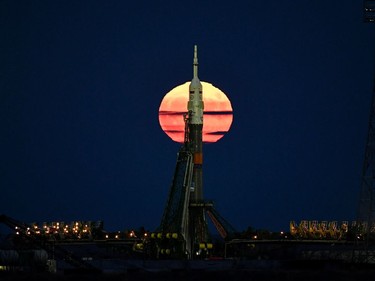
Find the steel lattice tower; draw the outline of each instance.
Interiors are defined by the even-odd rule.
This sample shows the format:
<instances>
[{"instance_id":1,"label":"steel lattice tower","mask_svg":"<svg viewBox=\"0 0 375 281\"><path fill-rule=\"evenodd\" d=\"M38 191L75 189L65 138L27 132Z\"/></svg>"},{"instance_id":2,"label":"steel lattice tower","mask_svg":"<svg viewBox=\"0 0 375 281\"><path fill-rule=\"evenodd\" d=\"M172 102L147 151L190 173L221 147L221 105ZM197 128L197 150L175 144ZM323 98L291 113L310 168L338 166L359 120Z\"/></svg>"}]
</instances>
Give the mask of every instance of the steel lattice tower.
<instances>
[{"instance_id":1,"label":"steel lattice tower","mask_svg":"<svg viewBox=\"0 0 375 281\"><path fill-rule=\"evenodd\" d=\"M375 222L375 75L374 77L373 94L371 104L367 139L362 174L361 191L358 212L358 222L364 226L367 233L374 232ZM364 21L370 23L375 23L375 1L364 1Z\"/></svg>"}]
</instances>

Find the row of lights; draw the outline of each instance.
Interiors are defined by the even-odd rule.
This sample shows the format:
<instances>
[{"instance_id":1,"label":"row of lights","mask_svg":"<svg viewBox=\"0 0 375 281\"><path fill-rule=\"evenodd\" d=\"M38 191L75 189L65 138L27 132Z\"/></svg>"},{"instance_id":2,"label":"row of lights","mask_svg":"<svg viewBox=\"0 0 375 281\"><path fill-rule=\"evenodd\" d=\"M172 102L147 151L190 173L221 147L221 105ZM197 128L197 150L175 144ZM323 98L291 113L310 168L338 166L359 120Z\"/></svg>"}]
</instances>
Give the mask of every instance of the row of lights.
<instances>
[{"instance_id":1,"label":"row of lights","mask_svg":"<svg viewBox=\"0 0 375 281\"><path fill-rule=\"evenodd\" d=\"M64 234L68 235L69 233L74 234L79 238L82 238L84 234L91 234L91 230L88 224L80 225L77 221L71 229L68 225L61 225L58 223L50 227L46 225L43 226L42 230L36 225L33 226L33 232L29 226L25 232L27 235L31 235L33 233L38 235L45 234ZM134 230L132 230L128 232L122 232L118 231L114 233L106 233L104 237L107 239L112 239L135 238L139 238ZM15 229L17 235L20 235L21 228L16 226ZM142 238L146 238L150 235L146 232L142 234Z\"/></svg>"},{"instance_id":2,"label":"row of lights","mask_svg":"<svg viewBox=\"0 0 375 281\"><path fill-rule=\"evenodd\" d=\"M288 239L289 236L283 231L280 231L279 234L280 238L287 239ZM251 236L251 239L254 240L262 239L262 237L260 237L256 234L255 234Z\"/></svg>"},{"instance_id":3,"label":"row of lights","mask_svg":"<svg viewBox=\"0 0 375 281\"><path fill-rule=\"evenodd\" d=\"M304 236L314 236L310 238L318 237L319 238L334 238L338 239L343 236L347 234L350 228L354 228L358 229L363 227L363 224L353 221L350 227L349 221L342 221L340 225L337 221L323 221L319 222L316 220L311 221L303 220L298 225L293 221L290 222L290 232L293 236L297 235Z\"/></svg>"},{"instance_id":4,"label":"row of lights","mask_svg":"<svg viewBox=\"0 0 375 281\"><path fill-rule=\"evenodd\" d=\"M31 227L27 227L25 233L28 235L34 234L39 235L47 235L60 234L67 235L72 234L80 238L91 234L92 224L90 223L76 221L71 223L70 225L63 223L58 222L54 222L50 224L44 223L41 229L37 224L33 224ZM16 225L15 230L17 235L20 235L21 228Z\"/></svg>"},{"instance_id":5,"label":"row of lights","mask_svg":"<svg viewBox=\"0 0 375 281\"><path fill-rule=\"evenodd\" d=\"M165 238L170 239L178 239L178 233L162 233L158 232L160 233L151 233L151 238L154 239L161 239Z\"/></svg>"},{"instance_id":6,"label":"row of lights","mask_svg":"<svg viewBox=\"0 0 375 281\"><path fill-rule=\"evenodd\" d=\"M125 233L123 233L119 231L118 230L115 234L111 233L113 234L105 234L105 238L108 239L112 238L116 239L120 239L123 238ZM137 236L134 230L131 230L130 232L126 234L127 237L125 238L137 238ZM147 233L144 233L144 237L147 237Z\"/></svg>"}]
</instances>

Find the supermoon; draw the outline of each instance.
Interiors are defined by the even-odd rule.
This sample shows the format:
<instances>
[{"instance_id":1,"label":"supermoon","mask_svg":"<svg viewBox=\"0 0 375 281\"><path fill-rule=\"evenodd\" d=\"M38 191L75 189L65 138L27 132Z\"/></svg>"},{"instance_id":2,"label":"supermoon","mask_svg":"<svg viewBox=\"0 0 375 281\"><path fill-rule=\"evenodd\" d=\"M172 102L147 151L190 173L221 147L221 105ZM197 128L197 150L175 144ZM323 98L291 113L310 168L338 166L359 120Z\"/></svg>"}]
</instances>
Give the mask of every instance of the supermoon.
<instances>
[{"instance_id":1,"label":"supermoon","mask_svg":"<svg viewBox=\"0 0 375 281\"><path fill-rule=\"evenodd\" d=\"M227 97L222 91L211 84L210 83L201 81L202 85L204 106L203 121L203 134L202 138L204 143L211 143L216 142L221 139L230 128L233 120L233 112L231 103ZM190 81L174 88L164 96L164 97L159 108L159 122L162 129L173 141L180 143L184 143L184 130L185 126L183 117L186 112L187 114L187 106Z\"/></svg>"}]
</instances>

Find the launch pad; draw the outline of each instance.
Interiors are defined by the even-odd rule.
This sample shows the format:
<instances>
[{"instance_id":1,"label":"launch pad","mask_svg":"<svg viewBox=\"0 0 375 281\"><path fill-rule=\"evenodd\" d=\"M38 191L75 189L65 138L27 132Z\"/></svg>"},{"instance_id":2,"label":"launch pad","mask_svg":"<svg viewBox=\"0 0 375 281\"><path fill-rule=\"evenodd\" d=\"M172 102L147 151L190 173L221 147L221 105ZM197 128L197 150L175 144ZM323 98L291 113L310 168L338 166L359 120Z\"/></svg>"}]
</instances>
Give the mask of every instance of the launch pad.
<instances>
[{"instance_id":1,"label":"launch pad","mask_svg":"<svg viewBox=\"0 0 375 281\"><path fill-rule=\"evenodd\" d=\"M168 270L192 268L196 266L208 267L212 265L226 266L230 269L246 268L259 269L289 268L291 262L301 263L317 261L325 266L335 262L345 266L349 264L371 265L375 264L375 204L374 195L375 178L374 137L375 103L373 98L368 141L363 177L363 182L359 220L350 224L346 221L341 223L322 221L303 221L299 224L290 222L290 231L286 233L279 233L252 231L237 232L228 221L223 218L215 208L213 202L206 200L203 195L203 143L202 136L204 104L203 100L204 90L198 76L198 53L195 45L193 61L193 77L189 87L187 109L184 119L184 141L178 152L175 168L165 208L158 228L154 232L134 231L108 233L104 230L102 222L47 223L42 226L20 222L4 215L0 216L0 222L14 230L12 237L13 248L9 249L0 245L0 271L15 270L30 266L30 259L24 265L20 255L33 255L31 259L35 259L37 253L42 253L43 262L36 265L49 265L49 271L53 272L55 263L64 270L76 269L100 272L107 267L119 266L118 270L128 270L132 269L153 270L163 267ZM220 245L213 239L208 227L209 218L221 237ZM367 12L372 16L370 22L374 22L375 1L366 1L373 5ZM200 264L201 260L209 263ZM167 260L168 264L162 261Z\"/></svg>"}]
</instances>

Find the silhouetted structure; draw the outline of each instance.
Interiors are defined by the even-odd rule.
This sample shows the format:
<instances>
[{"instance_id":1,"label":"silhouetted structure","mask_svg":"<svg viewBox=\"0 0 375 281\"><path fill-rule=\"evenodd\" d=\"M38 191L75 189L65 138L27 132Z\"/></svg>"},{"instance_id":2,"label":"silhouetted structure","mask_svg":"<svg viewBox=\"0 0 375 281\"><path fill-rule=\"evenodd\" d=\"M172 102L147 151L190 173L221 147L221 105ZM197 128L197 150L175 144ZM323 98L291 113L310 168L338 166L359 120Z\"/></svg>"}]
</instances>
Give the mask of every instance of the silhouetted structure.
<instances>
[{"instance_id":1,"label":"silhouetted structure","mask_svg":"<svg viewBox=\"0 0 375 281\"><path fill-rule=\"evenodd\" d=\"M375 76L374 78L373 95L371 105L369 120L368 132L362 174L361 191L358 212L358 223L360 227L364 227L367 233L367 238L369 238L370 234L375 232L375 161ZM364 1L364 22L375 23L375 1L368 1Z\"/></svg>"}]
</instances>

